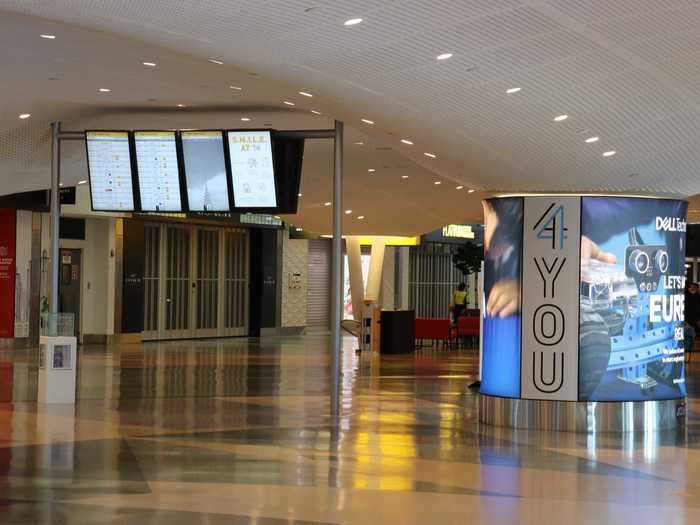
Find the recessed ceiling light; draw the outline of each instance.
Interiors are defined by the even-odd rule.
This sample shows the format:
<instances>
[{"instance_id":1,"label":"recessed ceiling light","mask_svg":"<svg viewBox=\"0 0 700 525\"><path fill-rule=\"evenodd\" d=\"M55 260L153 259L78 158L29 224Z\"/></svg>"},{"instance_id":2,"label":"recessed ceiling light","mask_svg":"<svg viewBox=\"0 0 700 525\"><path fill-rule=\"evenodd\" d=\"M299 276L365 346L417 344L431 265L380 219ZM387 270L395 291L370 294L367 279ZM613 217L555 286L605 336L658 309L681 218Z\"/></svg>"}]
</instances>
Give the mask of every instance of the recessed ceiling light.
<instances>
[{"instance_id":1,"label":"recessed ceiling light","mask_svg":"<svg viewBox=\"0 0 700 525\"><path fill-rule=\"evenodd\" d=\"M311 114L312 113L316 115L322 115L322 113L316 110L311 110Z\"/></svg>"},{"instance_id":2,"label":"recessed ceiling light","mask_svg":"<svg viewBox=\"0 0 700 525\"><path fill-rule=\"evenodd\" d=\"M51 40L56 39L56 36L51 34L41 34L40 37L44 39L48 39Z\"/></svg>"},{"instance_id":3,"label":"recessed ceiling light","mask_svg":"<svg viewBox=\"0 0 700 525\"><path fill-rule=\"evenodd\" d=\"M456 190L461 190L465 187L462 185L460 185L456 187Z\"/></svg>"},{"instance_id":4,"label":"recessed ceiling light","mask_svg":"<svg viewBox=\"0 0 700 525\"><path fill-rule=\"evenodd\" d=\"M352 213L352 210L350 209L346 210L345 209L345 214L348 215Z\"/></svg>"},{"instance_id":5,"label":"recessed ceiling light","mask_svg":"<svg viewBox=\"0 0 700 525\"><path fill-rule=\"evenodd\" d=\"M372 168L371 168L367 170L368 172L372 173L376 171L376 169Z\"/></svg>"},{"instance_id":6,"label":"recessed ceiling light","mask_svg":"<svg viewBox=\"0 0 700 525\"><path fill-rule=\"evenodd\" d=\"M299 91L299 94L306 97L313 97L313 95L307 92L301 91Z\"/></svg>"},{"instance_id":7,"label":"recessed ceiling light","mask_svg":"<svg viewBox=\"0 0 700 525\"><path fill-rule=\"evenodd\" d=\"M434 183L435 185L439 185L443 182L439 181L435 181Z\"/></svg>"},{"instance_id":8,"label":"recessed ceiling light","mask_svg":"<svg viewBox=\"0 0 700 525\"><path fill-rule=\"evenodd\" d=\"M437 56L437 60L445 60L450 58L454 55L451 53L444 53Z\"/></svg>"},{"instance_id":9,"label":"recessed ceiling light","mask_svg":"<svg viewBox=\"0 0 700 525\"><path fill-rule=\"evenodd\" d=\"M106 93L111 92L111 89L107 88L99 88L99 91L103 93Z\"/></svg>"},{"instance_id":10,"label":"recessed ceiling light","mask_svg":"<svg viewBox=\"0 0 700 525\"><path fill-rule=\"evenodd\" d=\"M298 193L298 197L302 197L302 193Z\"/></svg>"},{"instance_id":11,"label":"recessed ceiling light","mask_svg":"<svg viewBox=\"0 0 700 525\"><path fill-rule=\"evenodd\" d=\"M63 187L63 183L62 182L58 184L60 185L58 186Z\"/></svg>"},{"instance_id":12,"label":"recessed ceiling light","mask_svg":"<svg viewBox=\"0 0 700 525\"><path fill-rule=\"evenodd\" d=\"M401 142L407 145L412 145L414 144L411 140L405 139L401 139Z\"/></svg>"},{"instance_id":13,"label":"recessed ceiling light","mask_svg":"<svg viewBox=\"0 0 700 525\"><path fill-rule=\"evenodd\" d=\"M294 106L295 106L295 103L290 101L285 101L283 102L285 105Z\"/></svg>"},{"instance_id":14,"label":"recessed ceiling light","mask_svg":"<svg viewBox=\"0 0 700 525\"><path fill-rule=\"evenodd\" d=\"M361 215L357 217L358 220L362 220L366 217L363 215Z\"/></svg>"},{"instance_id":15,"label":"recessed ceiling light","mask_svg":"<svg viewBox=\"0 0 700 525\"><path fill-rule=\"evenodd\" d=\"M31 117L31 114L27 113L24 113L19 115L19 118L25 120L23 119L27 119Z\"/></svg>"},{"instance_id":16,"label":"recessed ceiling light","mask_svg":"<svg viewBox=\"0 0 700 525\"><path fill-rule=\"evenodd\" d=\"M477 190L473 189L470 189L469 188L468 193L473 193Z\"/></svg>"},{"instance_id":17,"label":"recessed ceiling light","mask_svg":"<svg viewBox=\"0 0 700 525\"><path fill-rule=\"evenodd\" d=\"M143 65L149 67L156 67L157 65L156 63L152 62L143 62Z\"/></svg>"},{"instance_id":18,"label":"recessed ceiling light","mask_svg":"<svg viewBox=\"0 0 700 525\"><path fill-rule=\"evenodd\" d=\"M294 229L298 232L302 232L303 230L304 229L300 227L297 227Z\"/></svg>"},{"instance_id":19,"label":"recessed ceiling light","mask_svg":"<svg viewBox=\"0 0 700 525\"><path fill-rule=\"evenodd\" d=\"M509 94L517 93L517 92L521 91L521 88L519 87L514 87L506 90L506 93Z\"/></svg>"},{"instance_id":20,"label":"recessed ceiling light","mask_svg":"<svg viewBox=\"0 0 700 525\"><path fill-rule=\"evenodd\" d=\"M82 180L78 182L78 185L82 185L87 184L88 181L86 180Z\"/></svg>"},{"instance_id":21,"label":"recessed ceiling light","mask_svg":"<svg viewBox=\"0 0 700 525\"><path fill-rule=\"evenodd\" d=\"M366 124L373 125L375 124L375 122L371 120L363 118L361 121Z\"/></svg>"},{"instance_id":22,"label":"recessed ceiling light","mask_svg":"<svg viewBox=\"0 0 700 525\"><path fill-rule=\"evenodd\" d=\"M560 114L562 115L557 115L553 120L557 122L566 120L568 117L568 115L566 114Z\"/></svg>"},{"instance_id":23,"label":"recessed ceiling light","mask_svg":"<svg viewBox=\"0 0 700 525\"><path fill-rule=\"evenodd\" d=\"M235 90L240 91L244 88L238 87L240 86L230 85L229 88Z\"/></svg>"},{"instance_id":24,"label":"recessed ceiling light","mask_svg":"<svg viewBox=\"0 0 700 525\"><path fill-rule=\"evenodd\" d=\"M587 143L594 143L598 141L599 139L599 137L597 136L593 136L588 138L584 141Z\"/></svg>"},{"instance_id":25,"label":"recessed ceiling light","mask_svg":"<svg viewBox=\"0 0 700 525\"><path fill-rule=\"evenodd\" d=\"M208 61L215 64L219 65L223 65L225 63L222 61L217 59L211 58L209 58Z\"/></svg>"},{"instance_id":26,"label":"recessed ceiling light","mask_svg":"<svg viewBox=\"0 0 700 525\"><path fill-rule=\"evenodd\" d=\"M344 22L344 25L347 26L351 26L359 24L364 20L361 18L352 18L354 19L349 19Z\"/></svg>"},{"instance_id":27,"label":"recessed ceiling light","mask_svg":"<svg viewBox=\"0 0 700 525\"><path fill-rule=\"evenodd\" d=\"M436 155L432 153L426 152L423 154L427 157L432 158L436 158Z\"/></svg>"},{"instance_id":28,"label":"recessed ceiling light","mask_svg":"<svg viewBox=\"0 0 700 525\"><path fill-rule=\"evenodd\" d=\"M179 108L183 108L187 106L184 104L177 104L178 109Z\"/></svg>"},{"instance_id":29,"label":"recessed ceiling light","mask_svg":"<svg viewBox=\"0 0 700 525\"><path fill-rule=\"evenodd\" d=\"M329 202L325 202L324 205L324 206L328 207L332 205L332 202L328 201Z\"/></svg>"},{"instance_id":30,"label":"recessed ceiling light","mask_svg":"<svg viewBox=\"0 0 700 525\"><path fill-rule=\"evenodd\" d=\"M403 179L407 179L410 177L407 175L402 175L401 178Z\"/></svg>"},{"instance_id":31,"label":"recessed ceiling light","mask_svg":"<svg viewBox=\"0 0 700 525\"><path fill-rule=\"evenodd\" d=\"M244 122L248 122L252 120L251 119L247 117L242 117L240 120Z\"/></svg>"},{"instance_id":32,"label":"recessed ceiling light","mask_svg":"<svg viewBox=\"0 0 700 525\"><path fill-rule=\"evenodd\" d=\"M612 156L616 154L616 152L615 150L611 150L603 153L604 158L605 157L609 157Z\"/></svg>"},{"instance_id":33,"label":"recessed ceiling light","mask_svg":"<svg viewBox=\"0 0 700 525\"><path fill-rule=\"evenodd\" d=\"M364 145L364 142L360 141L358 142L353 143L356 145Z\"/></svg>"}]
</instances>

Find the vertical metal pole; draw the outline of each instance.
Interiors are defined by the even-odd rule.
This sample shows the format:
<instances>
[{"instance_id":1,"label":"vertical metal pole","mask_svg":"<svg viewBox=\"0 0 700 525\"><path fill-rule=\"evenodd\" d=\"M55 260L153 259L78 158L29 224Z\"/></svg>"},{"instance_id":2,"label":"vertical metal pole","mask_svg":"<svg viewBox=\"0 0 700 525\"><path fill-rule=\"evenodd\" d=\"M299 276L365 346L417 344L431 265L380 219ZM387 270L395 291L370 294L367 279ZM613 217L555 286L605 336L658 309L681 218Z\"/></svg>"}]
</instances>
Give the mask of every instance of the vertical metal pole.
<instances>
[{"instance_id":1,"label":"vertical metal pole","mask_svg":"<svg viewBox=\"0 0 700 525\"><path fill-rule=\"evenodd\" d=\"M331 416L338 416L340 412L340 399L341 369L340 365L342 344L341 329L343 298L343 283L342 237L343 201L343 123L335 120L334 157L333 199L333 230L332 253L331 315L332 320L331 335L331 349L332 355L331 378Z\"/></svg>"},{"instance_id":2,"label":"vertical metal pole","mask_svg":"<svg viewBox=\"0 0 700 525\"><path fill-rule=\"evenodd\" d=\"M59 135L61 126L59 121L51 123L52 140L51 155L51 190L50 213L50 226L51 230L50 241L50 282L49 305L50 313L54 314L58 312L59 268L59 234L60 212L60 142Z\"/></svg>"}]
</instances>

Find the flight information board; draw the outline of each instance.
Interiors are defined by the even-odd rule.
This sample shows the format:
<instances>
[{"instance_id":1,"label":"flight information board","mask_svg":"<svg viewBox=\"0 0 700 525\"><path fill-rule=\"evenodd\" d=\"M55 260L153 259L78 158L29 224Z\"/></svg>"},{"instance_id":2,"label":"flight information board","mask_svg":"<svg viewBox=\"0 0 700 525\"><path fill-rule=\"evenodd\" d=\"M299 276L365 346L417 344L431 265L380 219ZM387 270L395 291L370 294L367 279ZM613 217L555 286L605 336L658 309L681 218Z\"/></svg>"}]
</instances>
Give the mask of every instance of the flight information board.
<instances>
[{"instance_id":1,"label":"flight information board","mask_svg":"<svg viewBox=\"0 0 700 525\"><path fill-rule=\"evenodd\" d=\"M115 131L86 131L86 138L87 155L92 207L93 211L134 211L134 198L129 139L129 132Z\"/></svg>"},{"instance_id":2,"label":"flight information board","mask_svg":"<svg viewBox=\"0 0 700 525\"><path fill-rule=\"evenodd\" d=\"M272 139L270 131L228 131L227 136L229 148L229 160L230 164L235 208L273 208L277 206L277 202L272 149Z\"/></svg>"},{"instance_id":3,"label":"flight information board","mask_svg":"<svg viewBox=\"0 0 700 525\"><path fill-rule=\"evenodd\" d=\"M134 133L140 198L142 211L167 211L176 212L182 210L180 191L179 173L175 132L165 131L138 131Z\"/></svg>"},{"instance_id":4,"label":"flight information board","mask_svg":"<svg viewBox=\"0 0 700 525\"><path fill-rule=\"evenodd\" d=\"M226 211L230 209L224 150L223 135L221 131L189 131L181 133L186 183L189 206L189 211Z\"/></svg>"}]
</instances>

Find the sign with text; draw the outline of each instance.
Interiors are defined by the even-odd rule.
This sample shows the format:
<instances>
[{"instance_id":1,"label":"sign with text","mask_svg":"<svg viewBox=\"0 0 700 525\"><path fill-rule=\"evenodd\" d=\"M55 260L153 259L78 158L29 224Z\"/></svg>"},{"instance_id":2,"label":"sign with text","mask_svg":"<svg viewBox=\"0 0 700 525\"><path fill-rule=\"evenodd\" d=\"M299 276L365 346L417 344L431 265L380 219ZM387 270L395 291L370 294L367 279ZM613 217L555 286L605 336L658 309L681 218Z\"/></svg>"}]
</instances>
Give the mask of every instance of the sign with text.
<instances>
[{"instance_id":1,"label":"sign with text","mask_svg":"<svg viewBox=\"0 0 700 525\"><path fill-rule=\"evenodd\" d=\"M579 317L578 300L580 239L580 197L534 197L525 199L523 223L522 335L521 398L573 401L578 400L578 321Z\"/></svg>"},{"instance_id":2,"label":"sign with text","mask_svg":"<svg viewBox=\"0 0 700 525\"><path fill-rule=\"evenodd\" d=\"M14 338L15 275L16 269L16 209L0 209L0 324L0 338Z\"/></svg>"}]
</instances>

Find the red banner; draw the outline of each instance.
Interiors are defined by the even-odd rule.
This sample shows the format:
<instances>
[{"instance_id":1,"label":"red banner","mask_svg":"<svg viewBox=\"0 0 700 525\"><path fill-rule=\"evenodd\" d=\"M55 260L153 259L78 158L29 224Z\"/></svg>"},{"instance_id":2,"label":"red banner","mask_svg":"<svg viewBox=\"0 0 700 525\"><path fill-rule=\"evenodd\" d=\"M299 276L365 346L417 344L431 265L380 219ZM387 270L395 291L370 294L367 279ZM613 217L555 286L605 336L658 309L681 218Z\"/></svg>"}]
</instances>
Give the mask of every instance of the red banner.
<instances>
[{"instance_id":1,"label":"red banner","mask_svg":"<svg viewBox=\"0 0 700 525\"><path fill-rule=\"evenodd\" d=\"M0 209L0 338L14 338L15 282L16 262L15 258L16 250L16 209Z\"/></svg>"}]
</instances>

